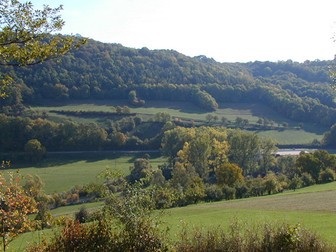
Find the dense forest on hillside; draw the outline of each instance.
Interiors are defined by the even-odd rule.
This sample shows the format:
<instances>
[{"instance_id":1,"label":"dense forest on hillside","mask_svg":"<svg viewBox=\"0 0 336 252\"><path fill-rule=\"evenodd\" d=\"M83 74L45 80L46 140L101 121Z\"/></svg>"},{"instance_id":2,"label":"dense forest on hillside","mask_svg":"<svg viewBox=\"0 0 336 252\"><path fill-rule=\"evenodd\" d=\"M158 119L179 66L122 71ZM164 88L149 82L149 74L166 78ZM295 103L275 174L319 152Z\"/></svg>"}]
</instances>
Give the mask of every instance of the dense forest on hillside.
<instances>
[{"instance_id":1,"label":"dense forest on hillside","mask_svg":"<svg viewBox=\"0 0 336 252\"><path fill-rule=\"evenodd\" d=\"M21 104L28 104L37 103L45 99L60 101L72 99L128 99L130 92L135 91L139 101L156 100L189 101L208 111L215 110L220 102L260 102L274 109L281 114L291 119L301 122L307 121L329 126L333 125L336 121L335 96L330 87L329 67L332 61L308 61L300 63L290 61L276 62L228 63L220 63L205 56L189 57L172 50L150 50L146 48L138 49L127 48L119 44L107 44L91 40L88 44L77 50L63 57L61 61L51 61L30 67L15 69L11 67L2 68L3 72L9 73L16 78L16 84L11 88L10 96L1 102L3 112L10 114L18 113L22 108ZM140 102L133 105L141 105Z\"/></svg>"}]
</instances>

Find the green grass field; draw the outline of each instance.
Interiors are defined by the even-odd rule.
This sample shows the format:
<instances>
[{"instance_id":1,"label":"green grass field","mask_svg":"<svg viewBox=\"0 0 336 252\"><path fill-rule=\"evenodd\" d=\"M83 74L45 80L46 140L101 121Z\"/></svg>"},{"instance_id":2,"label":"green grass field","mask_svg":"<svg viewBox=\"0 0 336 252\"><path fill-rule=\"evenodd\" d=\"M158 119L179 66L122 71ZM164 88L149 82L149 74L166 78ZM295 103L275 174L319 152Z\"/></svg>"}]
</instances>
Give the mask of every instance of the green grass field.
<instances>
[{"instance_id":1,"label":"green grass field","mask_svg":"<svg viewBox=\"0 0 336 252\"><path fill-rule=\"evenodd\" d=\"M296 130L292 127L297 127L299 123L288 119L280 115L264 105L252 103L221 103L220 108L211 114L216 115L220 120L223 116L233 123L238 116L249 121L249 123L256 124L259 118L266 118L274 121L275 125L280 124L287 123L290 128L279 131L277 130L270 130L257 132L259 135L272 138L279 144L304 144L311 143L314 139L321 140L326 128L306 123L302 129ZM151 101L147 101L145 107L131 108L131 113L137 113L144 116L149 115L153 115L159 112L165 112L176 118L205 121L206 117L209 113L188 102ZM112 106L123 106L128 105L127 100L106 101L108 100L99 101L93 100L84 102L64 104L61 106L56 106L54 103L49 106L37 107L33 107L33 109L40 112L45 111L51 119L58 120L69 119L81 122L94 122L101 123L103 118L83 118L61 115L49 112L52 110L79 111L97 111L110 112L114 111Z\"/></svg>"},{"instance_id":2,"label":"green grass field","mask_svg":"<svg viewBox=\"0 0 336 252\"><path fill-rule=\"evenodd\" d=\"M42 180L45 184L45 192L48 194L55 192L60 192L65 191L76 185L82 185L94 182L98 182L101 181L96 176L106 169L111 169L120 172L126 176L129 172L129 167L133 165L134 160L139 157L143 157L145 153L131 154L116 154L110 153L94 154L85 154L77 155L62 155L58 157L47 158L36 166L26 166L23 164L12 164L12 170L19 169L22 175L31 174L35 174L41 177ZM153 167L164 162L164 158L151 153L150 161Z\"/></svg>"},{"instance_id":3,"label":"green grass field","mask_svg":"<svg viewBox=\"0 0 336 252\"><path fill-rule=\"evenodd\" d=\"M288 129L283 131L273 130L261 131L257 133L260 136L268 138L272 138L276 143L284 145L308 144L312 143L312 141L316 139L316 140L321 141L323 137L323 132L319 132L318 128L315 132L310 132L303 129L296 130L292 129Z\"/></svg>"},{"instance_id":4,"label":"green grass field","mask_svg":"<svg viewBox=\"0 0 336 252\"><path fill-rule=\"evenodd\" d=\"M250 225L267 222L278 223L289 223L294 224L299 223L304 227L314 231L324 239L329 242L336 245L335 237L336 229L336 217L335 213L336 207L336 182L323 185L316 185L298 190L275 195L211 203L204 203L196 205L192 205L185 207L170 209L164 219L165 225L170 227L172 233L178 233L181 228L182 223L186 223L192 226L211 227L215 227L219 225L226 228L235 220L239 220Z\"/></svg>"},{"instance_id":5,"label":"green grass field","mask_svg":"<svg viewBox=\"0 0 336 252\"><path fill-rule=\"evenodd\" d=\"M271 109L261 104L247 103L221 103L219 109L212 113L220 118L224 116L229 120L234 121L237 116L247 119L252 123L256 123L258 119L264 117L272 120L276 122L288 122L294 124L295 123L276 113ZM153 101L147 101L144 107L130 107L132 113L145 114L153 115L163 111L174 117L196 120L205 120L207 115L209 113L193 104L188 102ZM51 110L78 111L110 112L113 112L113 106L129 106L127 100L113 100L115 101L103 100L101 101L93 100L85 103L70 103L57 106L53 105L40 107L33 107L34 110L39 111L45 111L49 114Z\"/></svg>"}]
</instances>

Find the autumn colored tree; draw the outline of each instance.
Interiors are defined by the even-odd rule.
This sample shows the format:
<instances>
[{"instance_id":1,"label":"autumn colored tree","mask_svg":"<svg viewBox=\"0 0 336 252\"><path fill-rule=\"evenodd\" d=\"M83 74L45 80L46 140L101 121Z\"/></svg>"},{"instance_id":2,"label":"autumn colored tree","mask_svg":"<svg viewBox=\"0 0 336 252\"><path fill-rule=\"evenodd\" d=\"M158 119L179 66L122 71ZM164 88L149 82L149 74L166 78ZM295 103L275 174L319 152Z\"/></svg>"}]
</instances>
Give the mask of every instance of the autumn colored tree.
<instances>
[{"instance_id":1,"label":"autumn colored tree","mask_svg":"<svg viewBox=\"0 0 336 252\"><path fill-rule=\"evenodd\" d=\"M0 235L2 239L3 250L6 251L9 243L19 234L26 231L31 227L29 219L27 215L36 211L36 204L33 198L27 195L20 183L20 177L18 173L9 172L5 177L4 172L0 172Z\"/></svg>"},{"instance_id":2,"label":"autumn colored tree","mask_svg":"<svg viewBox=\"0 0 336 252\"><path fill-rule=\"evenodd\" d=\"M220 185L227 185L231 187L234 186L235 183L242 182L244 179L242 170L238 165L230 163L222 163L221 165L217 166L215 171L216 175L217 183Z\"/></svg>"},{"instance_id":3,"label":"autumn colored tree","mask_svg":"<svg viewBox=\"0 0 336 252\"><path fill-rule=\"evenodd\" d=\"M178 127L168 131L166 131L162 143L163 154L169 156L171 160L177 160L186 166L191 165L202 179L206 179L210 171L212 171L214 166L227 161L228 144L226 140L226 130L222 128L201 127L197 128L186 128Z\"/></svg>"}]
</instances>

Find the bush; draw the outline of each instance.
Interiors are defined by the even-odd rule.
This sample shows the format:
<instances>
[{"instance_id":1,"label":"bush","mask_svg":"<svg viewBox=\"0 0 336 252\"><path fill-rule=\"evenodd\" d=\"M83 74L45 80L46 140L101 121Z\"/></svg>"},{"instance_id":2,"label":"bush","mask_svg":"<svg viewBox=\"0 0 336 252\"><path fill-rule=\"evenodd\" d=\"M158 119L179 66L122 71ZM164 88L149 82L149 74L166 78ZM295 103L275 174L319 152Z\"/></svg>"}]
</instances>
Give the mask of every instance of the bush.
<instances>
[{"instance_id":1,"label":"bush","mask_svg":"<svg viewBox=\"0 0 336 252\"><path fill-rule=\"evenodd\" d=\"M235 185L236 193L236 197L237 199L242 198L248 197L248 192L249 188L247 186L245 182L239 182L241 183L236 183Z\"/></svg>"},{"instance_id":2,"label":"bush","mask_svg":"<svg viewBox=\"0 0 336 252\"><path fill-rule=\"evenodd\" d=\"M36 139L31 139L26 143L24 147L25 157L28 162L36 163L40 161L45 157L46 153L46 148L42 145L40 141Z\"/></svg>"},{"instance_id":3,"label":"bush","mask_svg":"<svg viewBox=\"0 0 336 252\"><path fill-rule=\"evenodd\" d=\"M145 218L136 218L136 222L121 224L117 220L101 215L100 220L89 223L82 224L77 221L68 221L60 233L55 233L50 241L44 241L27 249L28 252L35 252L39 251L52 252L57 252L80 251L84 252L99 251L105 252L112 251L167 251L167 245L163 238L162 233L153 223L151 217Z\"/></svg>"},{"instance_id":4,"label":"bush","mask_svg":"<svg viewBox=\"0 0 336 252\"><path fill-rule=\"evenodd\" d=\"M205 198L206 201L219 201L223 199L224 197L223 191L219 186L215 185L208 185L205 190L206 197Z\"/></svg>"},{"instance_id":5,"label":"bush","mask_svg":"<svg viewBox=\"0 0 336 252\"><path fill-rule=\"evenodd\" d=\"M316 183L312 176L308 173L304 172L306 173L304 173L301 175L301 179L303 184L303 186L307 186L314 185Z\"/></svg>"},{"instance_id":6,"label":"bush","mask_svg":"<svg viewBox=\"0 0 336 252\"><path fill-rule=\"evenodd\" d=\"M235 199L236 191L236 189L232 187L230 187L226 185L224 185L222 189L224 197L224 199L228 200Z\"/></svg>"},{"instance_id":7,"label":"bush","mask_svg":"<svg viewBox=\"0 0 336 252\"><path fill-rule=\"evenodd\" d=\"M319 175L319 183L327 183L335 181L336 175L334 171L335 170L333 170L329 168L328 169L321 171Z\"/></svg>"},{"instance_id":8,"label":"bush","mask_svg":"<svg viewBox=\"0 0 336 252\"><path fill-rule=\"evenodd\" d=\"M199 228L195 228L191 231L185 227L184 227L180 236L181 240L178 241L175 246L176 251L183 251L187 252L196 251L239 251L243 252L256 251L312 251L318 252L323 251L333 251L334 248L330 247L314 234L298 225L290 225L286 224L274 225L268 224L258 225L254 227L242 227L241 223L235 222L230 227L229 231L226 232L220 227L203 230Z\"/></svg>"},{"instance_id":9,"label":"bush","mask_svg":"<svg viewBox=\"0 0 336 252\"><path fill-rule=\"evenodd\" d=\"M120 238L117 233L113 231L108 223L103 221L95 222L83 225L78 222L69 221L59 234L55 234L50 242L44 241L37 245L30 247L27 251L33 252L40 251L50 252L73 251L81 251L85 252L94 251L118 251L119 243Z\"/></svg>"},{"instance_id":10,"label":"bush","mask_svg":"<svg viewBox=\"0 0 336 252\"><path fill-rule=\"evenodd\" d=\"M79 211L80 212L75 213L75 220L79 222L79 223L83 223L87 222L90 218L90 215L87 209L85 208L87 207L82 206Z\"/></svg>"}]
</instances>

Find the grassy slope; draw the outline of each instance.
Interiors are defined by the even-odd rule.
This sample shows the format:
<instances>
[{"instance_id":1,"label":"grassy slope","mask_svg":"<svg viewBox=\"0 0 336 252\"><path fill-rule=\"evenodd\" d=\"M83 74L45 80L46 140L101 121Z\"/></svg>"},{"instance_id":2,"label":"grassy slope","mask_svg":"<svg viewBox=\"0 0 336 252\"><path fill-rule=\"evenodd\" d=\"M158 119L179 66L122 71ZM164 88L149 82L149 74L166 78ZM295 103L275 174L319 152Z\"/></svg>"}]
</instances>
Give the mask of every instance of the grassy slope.
<instances>
[{"instance_id":1,"label":"grassy slope","mask_svg":"<svg viewBox=\"0 0 336 252\"><path fill-rule=\"evenodd\" d=\"M291 121L276 113L271 109L265 106L259 104L245 103L223 103L218 110L212 113L213 115L217 115L219 119L224 116L229 120L233 122L238 117L249 120L250 123L256 123L259 118L267 118L275 122L275 124L281 124L285 122L291 127L297 126L298 122ZM190 119L193 120L205 120L208 113L200 109L191 103L183 102L153 101L147 101L145 107L135 108L131 108L131 112L137 113L145 115L148 114L152 115L159 112L167 112L173 117ZM309 124L304 124L303 129L297 130L291 129L287 129L279 131L275 130L271 130L258 132L258 134L275 139L280 144L303 144L310 143L313 139L321 140L326 129ZM109 112L113 111L111 106L121 106L128 105L127 101L117 100L119 101L90 101L83 103L73 103L61 106L52 105L43 107L34 107L35 110L40 111L60 110L81 111L105 111ZM98 118L91 119L70 117L49 113L52 118L68 118L82 122L87 122L92 121L101 122Z\"/></svg>"},{"instance_id":2,"label":"grassy slope","mask_svg":"<svg viewBox=\"0 0 336 252\"><path fill-rule=\"evenodd\" d=\"M282 222L294 224L299 223L304 227L308 228L316 232L325 240L335 245L336 215L335 216L336 202L336 182L326 184L316 185L296 190L269 196L251 198L211 203L205 203L166 210L163 219L163 225L169 227L172 239L176 239L181 228L184 222L190 227L194 226L209 227L216 227L221 226L227 229L231 223L237 220L248 225L269 222L273 223ZM15 240L11 245L12 251L18 251L26 246L26 242L39 241L44 236L48 237L52 234L53 230L45 230L42 235L41 232L26 233ZM72 215L79 210L80 207L84 205L89 209L93 210L102 207L102 202L63 207L51 211L55 215Z\"/></svg>"},{"instance_id":3,"label":"grassy slope","mask_svg":"<svg viewBox=\"0 0 336 252\"><path fill-rule=\"evenodd\" d=\"M336 205L336 182L328 184L322 185L317 185L292 192L261 197L211 203L206 203L179 208L169 210L169 214L165 219L166 224L170 226L172 234L178 232L181 226L181 222L185 222L194 225L206 227L207 226L220 226L228 227L236 218L249 224L254 224L260 222L272 222L299 223L308 228L315 231L325 239L331 243L336 244L334 237L336 228L336 217L335 213Z\"/></svg>"}]
</instances>

